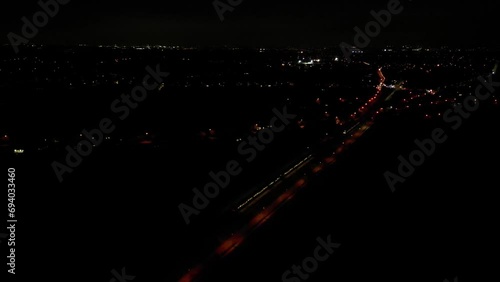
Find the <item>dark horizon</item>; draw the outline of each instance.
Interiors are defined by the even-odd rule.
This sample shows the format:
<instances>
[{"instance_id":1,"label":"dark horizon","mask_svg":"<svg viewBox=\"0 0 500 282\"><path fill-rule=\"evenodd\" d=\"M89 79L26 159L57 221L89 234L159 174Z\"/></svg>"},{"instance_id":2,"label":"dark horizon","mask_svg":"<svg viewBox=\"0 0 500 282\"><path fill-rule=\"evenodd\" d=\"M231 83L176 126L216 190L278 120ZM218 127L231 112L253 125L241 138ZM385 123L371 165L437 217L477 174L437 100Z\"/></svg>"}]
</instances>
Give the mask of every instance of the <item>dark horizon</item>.
<instances>
[{"instance_id":1,"label":"dark horizon","mask_svg":"<svg viewBox=\"0 0 500 282\"><path fill-rule=\"evenodd\" d=\"M373 18L370 12L385 9L390 1L379 1L367 3L360 1L344 1L333 3L323 3L318 1L296 4L280 1L267 2L261 1L244 1L223 14L224 21L221 21L211 0L204 1L200 3L170 3L147 0L136 3L126 3L113 0L100 3L94 0L82 2L72 1L60 6L59 10L30 42L40 44L75 45L79 44L100 45L192 45L211 46L235 45L250 47L275 47L296 46L301 48L331 46L337 46L341 41L353 45L354 28L359 26L362 30ZM433 2L430 6L423 2L399 1L404 9L400 14L393 15L390 24L382 29L379 35L373 38L370 43L370 47L382 47L387 45L470 46L498 45L494 37L496 12L491 1L476 1L470 4L460 4L450 7L446 4ZM14 3L8 3L2 14L2 24L0 31L4 34L1 43L10 43L6 35L12 32L20 35L23 24L20 18L25 17L31 20L33 16L40 8L36 1L23 1Z\"/></svg>"}]
</instances>

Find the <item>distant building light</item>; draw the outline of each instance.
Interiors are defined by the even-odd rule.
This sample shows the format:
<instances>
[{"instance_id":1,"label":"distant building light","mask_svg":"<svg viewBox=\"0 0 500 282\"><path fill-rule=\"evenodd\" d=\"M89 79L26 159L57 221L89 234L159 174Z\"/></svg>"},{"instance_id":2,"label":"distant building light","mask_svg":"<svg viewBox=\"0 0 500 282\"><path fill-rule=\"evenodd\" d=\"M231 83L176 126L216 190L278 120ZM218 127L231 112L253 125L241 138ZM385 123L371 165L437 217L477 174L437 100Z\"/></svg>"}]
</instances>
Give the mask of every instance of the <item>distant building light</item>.
<instances>
[{"instance_id":1,"label":"distant building light","mask_svg":"<svg viewBox=\"0 0 500 282\"><path fill-rule=\"evenodd\" d=\"M23 154L24 152L24 150L22 149L14 149L14 153L17 154Z\"/></svg>"}]
</instances>

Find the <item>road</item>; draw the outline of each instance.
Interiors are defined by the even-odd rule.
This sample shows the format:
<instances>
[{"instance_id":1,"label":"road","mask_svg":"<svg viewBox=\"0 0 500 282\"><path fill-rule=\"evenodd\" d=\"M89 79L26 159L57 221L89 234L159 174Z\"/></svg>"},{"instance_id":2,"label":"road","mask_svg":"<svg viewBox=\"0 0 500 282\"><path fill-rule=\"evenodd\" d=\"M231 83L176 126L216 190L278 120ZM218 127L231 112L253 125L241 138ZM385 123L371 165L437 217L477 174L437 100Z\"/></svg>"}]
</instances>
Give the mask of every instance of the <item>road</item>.
<instances>
[{"instance_id":1,"label":"road","mask_svg":"<svg viewBox=\"0 0 500 282\"><path fill-rule=\"evenodd\" d=\"M216 264L221 259L233 252L255 231L275 215L278 210L294 198L300 191L306 187L312 178L337 162L337 157L343 153L359 139L374 123L374 118L382 111L374 107L382 100L381 94L385 78L380 68L379 70L380 82L376 87L376 92L351 120L354 125L346 125L343 141L337 141L334 151L315 156L311 154L297 162L288 170L247 198L238 203L235 210L240 227L228 234L209 256L207 260L199 263L184 274L178 281L183 282L196 281L203 276L203 271Z\"/></svg>"}]
</instances>

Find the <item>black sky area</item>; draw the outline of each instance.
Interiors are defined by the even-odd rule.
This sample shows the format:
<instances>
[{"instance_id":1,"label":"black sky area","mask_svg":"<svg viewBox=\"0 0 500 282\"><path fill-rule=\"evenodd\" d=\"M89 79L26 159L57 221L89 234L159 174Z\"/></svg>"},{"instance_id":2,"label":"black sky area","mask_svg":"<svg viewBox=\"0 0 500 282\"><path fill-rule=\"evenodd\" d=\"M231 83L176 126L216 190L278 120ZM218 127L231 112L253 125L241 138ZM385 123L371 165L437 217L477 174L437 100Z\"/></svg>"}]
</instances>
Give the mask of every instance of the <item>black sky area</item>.
<instances>
[{"instance_id":1,"label":"black sky area","mask_svg":"<svg viewBox=\"0 0 500 282\"><path fill-rule=\"evenodd\" d=\"M295 2L276 0L245 0L231 12L224 13L225 20L221 22L212 4L213 0L193 1L156 1L152 0L128 1L108 0L104 1L90 0L73 0L61 6L61 10L40 32L31 42L46 44L105 44L136 45L153 44L199 46L216 46L225 45L259 47L263 46L276 47L324 47L336 45L342 41L353 45L354 26L362 28L372 19L369 11L385 9L389 1L336 1L312 0ZM407 44L430 46L450 45L485 46L497 45L498 28L496 2L492 1L470 1L454 2L402 0L403 12L394 16L392 21L369 45L373 47ZM3 43L8 43L7 35L10 31L20 35L22 24L21 17L25 16L29 18L40 9L36 1L10 1L2 3L1 18L1 30Z\"/></svg>"}]
</instances>

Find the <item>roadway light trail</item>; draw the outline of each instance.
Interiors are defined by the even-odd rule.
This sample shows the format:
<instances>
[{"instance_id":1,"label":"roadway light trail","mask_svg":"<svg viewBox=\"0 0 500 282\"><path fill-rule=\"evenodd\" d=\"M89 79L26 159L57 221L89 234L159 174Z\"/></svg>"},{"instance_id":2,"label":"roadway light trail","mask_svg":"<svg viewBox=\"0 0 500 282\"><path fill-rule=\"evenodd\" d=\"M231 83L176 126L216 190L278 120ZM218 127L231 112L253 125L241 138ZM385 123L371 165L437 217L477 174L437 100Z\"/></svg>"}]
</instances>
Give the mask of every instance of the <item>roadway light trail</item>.
<instances>
[{"instance_id":1,"label":"roadway light trail","mask_svg":"<svg viewBox=\"0 0 500 282\"><path fill-rule=\"evenodd\" d=\"M270 188L276 183L287 176L294 170L312 158L312 155L309 155L309 156L302 160L287 171L260 190L237 207L237 211L243 208L253 201L255 199L264 192Z\"/></svg>"}]
</instances>

